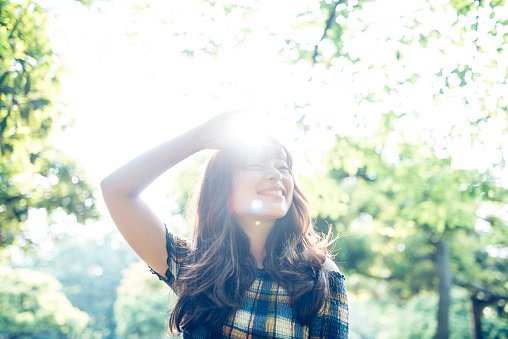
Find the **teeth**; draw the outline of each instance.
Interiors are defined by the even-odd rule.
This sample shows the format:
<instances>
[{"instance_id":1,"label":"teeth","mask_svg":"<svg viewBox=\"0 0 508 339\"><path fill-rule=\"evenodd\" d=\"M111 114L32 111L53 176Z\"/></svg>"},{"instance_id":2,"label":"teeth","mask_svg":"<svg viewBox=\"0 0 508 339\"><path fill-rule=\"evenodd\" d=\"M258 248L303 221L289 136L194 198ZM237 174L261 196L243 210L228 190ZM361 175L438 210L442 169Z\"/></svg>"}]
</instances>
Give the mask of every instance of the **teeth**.
<instances>
[{"instance_id":1,"label":"teeth","mask_svg":"<svg viewBox=\"0 0 508 339\"><path fill-rule=\"evenodd\" d=\"M283 196L283 192L281 191L263 191L259 193L262 195L272 195Z\"/></svg>"}]
</instances>

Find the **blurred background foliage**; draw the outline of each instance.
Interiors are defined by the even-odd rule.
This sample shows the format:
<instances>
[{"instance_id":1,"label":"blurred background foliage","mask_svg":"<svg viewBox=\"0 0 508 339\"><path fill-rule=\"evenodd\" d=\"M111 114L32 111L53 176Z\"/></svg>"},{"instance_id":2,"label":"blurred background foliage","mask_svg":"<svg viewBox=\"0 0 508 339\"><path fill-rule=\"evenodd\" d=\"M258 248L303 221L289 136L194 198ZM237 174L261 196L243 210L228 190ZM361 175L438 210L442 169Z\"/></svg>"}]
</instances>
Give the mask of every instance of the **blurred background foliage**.
<instances>
[{"instance_id":1,"label":"blurred background foliage","mask_svg":"<svg viewBox=\"0 0 508 339\"><path fill-rule=\"evenodd\" d=\"M357 0L309 1L305 11L298 13L293 27L264 27L279 45L279 54L289 63L310 70L306 83L317 88L335 107L321 107L306 95L288 103L301 130L302 141L314 131L332 136L330 146L317 163L313 154L307 154L315 172L297 178L313 204L316 227L325 232L330 224L337 240L332 247L336 262L348 278L352 338L508 338L508 214L506 177L508 92L508 11L504 0L401 1L391 13L378 10L394 2ZM90 224L99 219L93 187L79 163L53 146L53 135L73 124L58 96L65 66L51 48L47 32L48 10L37 1L0 1L0 277L0 338L28 337L49 338L157 338L166 336L164 325L175 297L138 259L117 233L99 233L89 236L66 232L72 224ZM258 28L250 20L264 4L260 1L202 1L194 14L203 20L197 33L176 17L161 18L160 24L170 28L183 56L191 60L202 54L220 57L221 50L240 48ZM170 227L184 235L190 234L185 219L186 204L206 157L196 156L178 166L178 178L169 195L175 206ZM131 6L136 19L158 8L158 1L134 1ZM100 1L78 1L92 10ZM415 55L424 55L426 63L414 63ZM342 114L350 117L348 125L336 117ZM449 118L443 113L460 108ZM135 23L129 34L135 38ZM36 225L29 221L38 216Z\"/></svg>"},{"instance_id":2,"label":"blurred background foliage","mask_svg":"<svg viewBox=\"0 0 508 339\"><path fill-rule=\"evenodd\" d=\"M46 31L47 13L35 1L0 1L0 49L1 53L0 74L0 192L0 262L5 262L12 255L11 250L35 251L37 239L27 236L26 222L30 211L44 210L49 224L53 223L59 214L70 214L83 224L85 220L98 218L93 195L95 189L86 179L84 171L77 163L53 147L51 139L54 132L69 125L71 118L64 116L63 105L55 101L60 89L59 75L62 71L62 66L57 55L52 52ZM48 233L52 238L57 235Z\"/></svg>"},{"instance_id":3,"label":"blurred background foliage","mask_svg":"<svg viewBox=\"0 0 508 339\"><path fill-rule=\"evenodd\" d=\"M123 277L117 290L118 295L114 304L114 313L117 320L116 334L122 337L130 338L149 337L160 337L162 328L160 324L166 324L171 310L169 306L176 304L176 295L168 293L167 285L157 279L147 270L146 265L142 262L134 262L127 268L123 270Z\"/></svg>"}]
</instances>

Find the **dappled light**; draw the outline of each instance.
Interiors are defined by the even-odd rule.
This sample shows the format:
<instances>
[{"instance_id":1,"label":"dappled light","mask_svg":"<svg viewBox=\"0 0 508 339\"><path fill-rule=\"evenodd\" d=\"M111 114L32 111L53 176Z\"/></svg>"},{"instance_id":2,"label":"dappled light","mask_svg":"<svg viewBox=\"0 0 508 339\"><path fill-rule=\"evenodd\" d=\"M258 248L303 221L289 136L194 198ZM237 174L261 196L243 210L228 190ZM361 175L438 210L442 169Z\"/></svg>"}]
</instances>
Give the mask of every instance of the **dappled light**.
<instances>
[{"instance_id":1,"label":"dappled light","mask_svg":"<svg viewBox=\"0 0 508 339\"><path fill-rule=\"evenodd\" d=\"M223 111L247 110L245 117L232 122L230 128L236 143L251 148L261 147L267 134L276 138L293 153L295 180L310 202L316 231L340 235L329 248L335 262L346 278L350 315L349 338L508 338L508 170L505 163L508 158L508 7L503 0L385 0L177 1L155 0L0 1L0 338L29 337L106 338L167 338L165 324L177 299L128 246L114 224L101 195L99 182L129 158L179 135ZM140 196L169 230L185 238L192 239L192 195L211 152L190 157L160 177ZM267 209L262 200L253 199L247 207L254 214Z\"/></svg>"}]
</instances>

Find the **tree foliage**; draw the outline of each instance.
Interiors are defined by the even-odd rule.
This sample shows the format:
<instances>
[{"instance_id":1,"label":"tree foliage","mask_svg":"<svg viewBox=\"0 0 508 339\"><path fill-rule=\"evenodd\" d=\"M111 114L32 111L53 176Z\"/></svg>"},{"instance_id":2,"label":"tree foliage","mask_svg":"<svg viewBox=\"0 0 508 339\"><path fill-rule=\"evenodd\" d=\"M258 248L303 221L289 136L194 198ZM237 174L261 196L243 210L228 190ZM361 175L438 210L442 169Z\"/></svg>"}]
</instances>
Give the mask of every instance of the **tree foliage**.
<instances>
[{"instance_id":1,"label":"tree foliage","mask_svg":"<svg viewBox=\"0 0 508 339\"><path fill-rule=\"evenodd\" d=\"M91 332L90 336L99 336L105 338L111 338L115 336L116 324L113 308L117 296L116 291L122 278L122 270L138 259L136 255L127 245L118 232L114 232L95 237L74 236L68 235L57 242L50 258L35 260L30 267L53 275L62 285L62 290L72 303L74 305L89 315L87 331Z\"/></svg>"},{"instance_id":2,"label":"tree foliage","mask_svg":"<svg viewBox=\"0 0 508 339\"><path fill-rule=\"evenodd\" d=\"M63 293L61 284L53 277L45 273L26 269L14 269L10 270L2 268L0 272L2 283L0 287L0 334L5 335L9 338L48 336L55 337L79 338L88 323L89 318L87 314L74 307Z\"/></svg>"},{"instance_id":3,"label":"tree foliage","mask_svg":"<svg viewBox=\"0 0 508 339\"><path fill-rule=\"evenodd\" d=\"M507 118L505 53L507 46L505 23L508 18L503 1L406 2L404 7L385 12L382 2L358 1L320 2L320 9L302 13L306 18L299 28L307 30L320 26L323 33L319 41L307 42L300 39L288 39L288 48L297 62L306 61L315 67L324 66L328 72L319 80L336 91L337 115L347 114L352 124L329 123L312 117L312 110L301 121L316 121L338 135L335 145L326 158L326 185L312 186L318 201L318 220L338 223L350 236L340 259L352 264L351 269L369 277L386 280L400 298L410 298L423 289L439 290L440 301L437 338L448 338L449 293L451 283L468 288L475 306L475 294L486 292L482 305L499 303L498 319L506 322L506 277L502 273L506 268L506 247L507 226L506 221L505 175ZM481 319L482 307L474 314ZM470 245L469 251L464 250L465 243ZM334 188L347 193L334 193ZM358 123L354 131L348 129Z\"/></svg>"},{"instance_id":4,"label":"tree foliage","mask_svg":"<svg viewBox=\"0 0 508 339\"><path fill-rule=\"evenodd\" d=\"M64 106L58 102L59 80L61 64L57 55L52 52L46 31L47 21L47 14L35 1L0 1L0 182L0 260L5 260L11 253L5 250L12 245L27 249L32 240L27 237L25 224L30 209L47 209L48 224L52 222L52 211L59 207L67 213L75 215L78 222L98 218L93 195L94 188L86 180L85 173L75 162L53 147L51 140L52 132L68 125L69 118L63 113Z\"/></svg>"},{"instance_id":5,"label":"tree foliage","mask_svg":"<svg viewBox=\"0 0 508 339\"><path fill-rule=\"evenodd\" d=\"M339 266L345 268L353 295L366 291L376 298L389 294L393 304L414 302L415 308L435 312L435 308L419 299L427 293L441 300L450 297L450 287L438 290L445 275L468 292L457 297L490 306L479 314L484 316L484 330L503 336L506 325L506 271L507 267L506 181L508 90L507 82L508 14L504 1L404 1L326 0L295 4L295 8L303 8L289 26L265 28L271 33L270 44L279 42L281 55L309 76L307 87L287 106L292 107L303 131L332 135L335 142L324 158L324 170L311 178L305 190L313 196L318 226L326 231L328 222L334 224L338 233L347 231L347 237L339 239ZM253 3L253 8L236 8L236 1L205 1L195 18L208 24L198 39L187 39L193 34L181 34L186 50L183 54L191 57L204 52L219 55L222 49L248 38L249 28L261 26L237 19L254 14L259 3ZM213 34L220 22L219 18L242 22L227 33L229 41ZM428 336L438 327L408 328L402 324L393 332ZM453 295L438 322L450 320L451 337L464 334L446 315L453 306ZM439 337L449 336L445 325Z\"/></svg>"},{"instance_id":6,"label":"tree foliage","mask_svg":"<svg viewBox=\"0 0 508 339\"><path fill-rule=\"evenodd\" d=\"M126 338L136 338L143 337L148 338L165 337L166 331L164 325L166 323L170 313L170 304L173 305L176 301L176 297L173 293L169 294L169 288L148 271L145 262L138 262L132 264L123 271L123 278L117 292L118 296L115 302L114 307L115 316L117 323L117 334Z\"/></svg>"}]
</instances>

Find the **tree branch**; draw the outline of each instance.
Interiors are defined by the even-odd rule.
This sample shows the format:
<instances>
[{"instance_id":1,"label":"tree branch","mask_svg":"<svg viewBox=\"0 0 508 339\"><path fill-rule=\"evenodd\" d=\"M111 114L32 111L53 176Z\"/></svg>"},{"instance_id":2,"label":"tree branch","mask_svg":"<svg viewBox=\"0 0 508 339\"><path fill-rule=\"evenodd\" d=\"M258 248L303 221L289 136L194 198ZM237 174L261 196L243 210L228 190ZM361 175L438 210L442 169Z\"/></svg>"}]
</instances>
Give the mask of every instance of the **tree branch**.
<instances>
[{"instance_id":1,"label":"tree branch","mask_svg":"<svg viewBox=\"0 0 508 339\"><path fill-rule=\"evenodd\" d=\"M315 45L313 54L312 58L313 64L316 64L316 60L318 53L318 49L319 43L325 39L326 38L328 29L331 27L332 23L335 18L336 14L336 9L338 5L344 3L345 0L340 0L335 3L335 5L330 6L330 10L328 18L324 29L323 34L318 43Z\"/></svg>"},{"instance_id":2,"label":"tree branch","mask_svg":"<svg viewBox=\"0 0 508 339\"><path fill-rule=\"evenodd\" d=\"M508 295L504 294L498 294L489 290L477 286L471 283L456 281L458 280L454 280L453 283L458 286L470 289L476 290L477 292L481 292L492 297L493 298L499 299L508 300Z\"/></svg>"}]
</instances>

